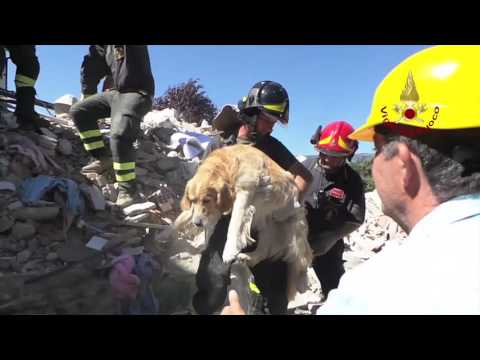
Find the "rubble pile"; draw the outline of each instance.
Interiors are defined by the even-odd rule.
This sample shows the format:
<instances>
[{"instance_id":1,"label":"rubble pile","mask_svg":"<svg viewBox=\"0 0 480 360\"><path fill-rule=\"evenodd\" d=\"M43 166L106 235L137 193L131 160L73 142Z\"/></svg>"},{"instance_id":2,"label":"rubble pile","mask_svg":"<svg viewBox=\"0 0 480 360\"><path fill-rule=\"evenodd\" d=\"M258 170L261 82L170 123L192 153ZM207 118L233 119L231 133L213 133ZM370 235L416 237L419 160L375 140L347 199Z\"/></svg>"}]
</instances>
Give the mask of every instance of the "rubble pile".
<instances>
[{"instance_id":1,"label":"rubble pile","mask_svg":"<svg viewBox=\"0 0 480 360\"><path fill-rule=\"evenodd\" d=\"M50 129L42 128L41 133L17 131L11 107L0 107L0 313L119 313L119 302L115 300L109 280L109 273L114 263L123 256L149 254L157 260L153 283L157 283L170 273L164 265L173 250L164 249L155 240L156 236L174 220L179 212L179 200L186 182L195 172L201 157L216 135L206 123L199 127L178 121L174 109L149 112L142 124L142 134L137 145L137 177L143 202L121 209L115 206L118 187L114 180L113 172L106 174L80 175L80 169L90 161L67 111L77 100L68 94L55 102L55 116L43 116L51 122ZM102 119L100 123L101 132L108 144L110 119Z\"/></svg>"},{"instance_id":2,"label":"rubble pile","mask_svg":"<svg viewBox=\"0 0 480 360\"><path fill-rule=\"evenodd\" d=\"M195 277L204 243L203 232L182 233L177 241L171 243L163 242L161 233L180 214L179 201L186 183L194 174L202 158L210 151L220 145L219 133L215 131L205 122L198 126L180 121L174 108L148 112L141 125L142 132L137 145L136 173L142 202L122 209L115 206L118 189L113 173L81 175L80 169L90 161L67 111L77 101L72 95L66 95L54 102L55 115L45 116L51 123L50 129L42 128L41 133L17 131L11 106L0 106L0 313L125 313L113 290L112 267L127 256L151 256L156 265L151 277L151 293L155 294L155 312L165 314L188 313L195 288ZM359 229L344 239L347 248L344 255L347 270L368 259L389 243L400 244L406 235L391 219L383 215L378 194L366 193L367 208L366 221ZM309 269L310 289L290 303L290 308L321 300L321 290L313 270ZM110 128L110 118L99 121L102 134L108 144ZM139 307L129 312L142 313Z\"/></svg>"},{"instance_id":3,"label":"rubble pile","mask_svg":"<svg viewBox=\"0 0 480 360\"><path fill-rule=\"evenodd\" d=\"M346 269L349 269L373 256L386 246L397 246L401 244L407 235L395 221L389 217L383 214L381 201L376 190L365 194L366 202L366 211L364 223L354 232L344 238L346 249L344 255L344 259L346 262Z\"/></svg>"},{"instance_id":4,"label":"rubble pile","mask_svg":"<svg viewBox=\"0 0 480 360\"><path fill-rule=\"evenodd\" d=\"M345 246L345 250L343 256L345 269L347 272L377 254L384 248L388 246L400 246L407 235L394 220L383 214L381 201L376 191L365 193L366 203L366 211L364 223L355 231L343 239ZM324 299L321 290L319 282L312 268L308 269L308 290L302 294L298 294L294 301L290 302L289 307L291 313L296 314L309 314L312 307L319 303Z\"/></svg>"}]
</instances>

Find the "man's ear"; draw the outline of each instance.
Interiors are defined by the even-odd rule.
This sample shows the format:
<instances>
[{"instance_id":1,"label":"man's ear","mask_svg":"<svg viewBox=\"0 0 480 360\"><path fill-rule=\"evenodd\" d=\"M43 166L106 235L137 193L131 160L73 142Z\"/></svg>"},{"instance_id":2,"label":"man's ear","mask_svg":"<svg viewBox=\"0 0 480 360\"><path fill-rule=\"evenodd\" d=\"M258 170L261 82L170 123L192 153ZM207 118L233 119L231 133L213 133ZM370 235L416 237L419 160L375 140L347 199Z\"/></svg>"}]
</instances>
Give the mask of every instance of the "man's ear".
<instances>
[{"instance_id":1,"label":"man's ear","mask_svg":"<svg viewBox=\"0 0 480 360\"><path fill-rule=\"evenodd\" d=\"M182 210L184 211L190 209L191 205L191 203L188 196L189 186L190 183L188 182L185 188L184 194L181 200L180 205Z\"/></svg>"},{"instance_id":2,"label":"man's ear","mask_svg":"<svg viewBox=\"0 0 480 360\"><path fill-rule=\"evenodd\" d=\"M397 161L399 161L400 169L401 183L405 192L412 198L416 196L419 190L420 186L420 178L419 173L421 166L421 162L417 155L410 150L407 145L403 143L399 143L398 145Z\"/></svg>"},{"instance_id":3,"label":"man's ear","mask_svg":"<svg viewBox=\"0 0 480 360\"><path fill-rule=\"evenodd\" d=\"M223 183L221 187L220 185L216 190L217 190L217 204L218 208L222 213L226 213L230 211L233 207L233 194L229 186L225 183Z\"/></svg>"}]
</instances>

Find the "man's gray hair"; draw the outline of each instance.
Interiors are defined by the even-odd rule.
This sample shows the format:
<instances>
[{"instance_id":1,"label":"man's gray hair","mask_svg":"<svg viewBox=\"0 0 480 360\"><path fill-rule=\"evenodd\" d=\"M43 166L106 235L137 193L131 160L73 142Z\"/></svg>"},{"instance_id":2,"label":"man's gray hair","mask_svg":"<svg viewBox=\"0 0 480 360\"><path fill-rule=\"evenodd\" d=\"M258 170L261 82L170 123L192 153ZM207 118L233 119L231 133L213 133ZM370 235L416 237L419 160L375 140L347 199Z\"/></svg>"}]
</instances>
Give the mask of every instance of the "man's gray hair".
<instances>
[{"instance_id":1,"label":"man's gray hair","mask_svg":"<svg viewBox=\"0 0 480 360\"><path fill-rule=\"evenodd\" d=\"M397 155L398 151L398 143L404 143L414 153L419 157L432 190L440 203L444 202L458 196L476 193L480 193L480 137L476 137L472 142L472 136L467 136L464 142L458 141L456 136L452 136L450 140L454 139L454 143L448 141L448 137L435 134L431 134L417 139L388 132L378 131L385 136L386 144L382 147L382 152L387 160ZM477 129L472 129L473 132L478 132ZM461 145L454 145L455 142ZM447 147L448 151L444 151Z\"/></svg>"}]
</instances>

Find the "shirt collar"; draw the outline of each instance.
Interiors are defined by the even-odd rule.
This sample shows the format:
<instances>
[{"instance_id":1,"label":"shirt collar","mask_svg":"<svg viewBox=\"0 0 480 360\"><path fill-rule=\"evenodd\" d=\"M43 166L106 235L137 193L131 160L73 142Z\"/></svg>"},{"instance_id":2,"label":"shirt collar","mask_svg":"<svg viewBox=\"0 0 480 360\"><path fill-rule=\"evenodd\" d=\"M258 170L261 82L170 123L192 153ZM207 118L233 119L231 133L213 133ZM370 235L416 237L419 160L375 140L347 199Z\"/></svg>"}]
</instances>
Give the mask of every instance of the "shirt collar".
<instances>
[{"instance_id":1,"label":"shirt collar","mask_svg":"<svg viewBox=\"0 0 480 360\"><path fill-rule=\"evenodd\" d=\"M433 226L436 224L450 224L463 219L480 214L480 193L472 194L459 196L445 202L437 206L429 213L425 216L414 226L409 235L410 238L418 232L427 227Z\"/></svg>"}]
</instances>

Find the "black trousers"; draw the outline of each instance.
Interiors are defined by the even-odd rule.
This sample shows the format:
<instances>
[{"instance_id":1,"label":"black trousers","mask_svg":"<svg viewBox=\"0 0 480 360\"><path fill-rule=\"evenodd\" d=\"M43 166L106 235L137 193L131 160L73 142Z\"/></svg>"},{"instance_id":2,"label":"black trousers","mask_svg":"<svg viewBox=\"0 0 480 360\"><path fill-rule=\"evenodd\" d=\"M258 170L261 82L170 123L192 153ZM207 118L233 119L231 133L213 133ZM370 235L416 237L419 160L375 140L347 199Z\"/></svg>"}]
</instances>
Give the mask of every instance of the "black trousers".
<instances>
[{"instance_id":1,"label":"black trousers","mask_svg":"<svg viewBox=\"0 0 480 360\"><path fill-rule=\"evenodd\" d=\"M230 220L230 216L223 216L218 223L210 239L206 249L203 251L196 277L196 282L198 290L193 299L193 305L197 313L202 314L211 314L220 309L227 297L227 288L230 282L229 275L229 269L227 265L222 263L222 255L226 240ZM271 314L286 314L288 305L287 290L287 264L282 261L270 262L272 261L265 261L258 264L251 269L255 278L255 282L262 295L266 300ZM253 251L253 248L246 248L245 252ZM256 234L252 234L254 238Z\"/></svg>"},{"instance_id":2,"label":"black trousers","mask_svg":"<svg viewBox=\"0 0 480 360\"><path fill-rule=\"evenodd\" d=\"M40 71L40 67L38 59L36 55L36 50L34 45L21 45L13 46L9 45L4 47L8 49L10 56L11 60L16 66L16 75L22 75L30 78L34 80L37 80Z\"/></svg>"},{"instance_id":3,"label":"black trousers","mask_svg":"<svg viewBox=\"0 0 480 360\"><path fill-rule=\"evenodd\" d=\"M105 92L94 95L72 106L70 113L83 141L85 149L96 159L107 155L106 151L98 125L97 121L102 118L111 117L110 145L117 182L126 187L135 180L135 153L133 145L140 132L140 124L145 114L152 109L152 97L135 92L121 93L115 90Z\"/></svg>"},{"instance_id":4,"label":"black trousers","mask_svg":"<svg viewBox=\"0 0 480 360\"><path fill-rule=\"evenodd\" d=\"M345 247L343 239L339 239L328 252L321 256L315 257L312 263L312 266L321 284L322 293L327 297L330 290L337 288L341 277L345 272L343 258L343 254Z\"/></svg>"},{"instance_id":5,"label":"black trousers","mask_svg":"<svg viewBox=\"0 0 480 360\"><path fill-rule=\"evenodd\" d=\"M35 83L39 75L40 69L40 65L36 53L35 45L21 45L13 46L5 46L9 51L11 60L16 66L16 75L15 80L17 104L15 113L25 119L31 120L34 116L34 101L36 93L35 88Z\"/></svg>"}]
</instances>

